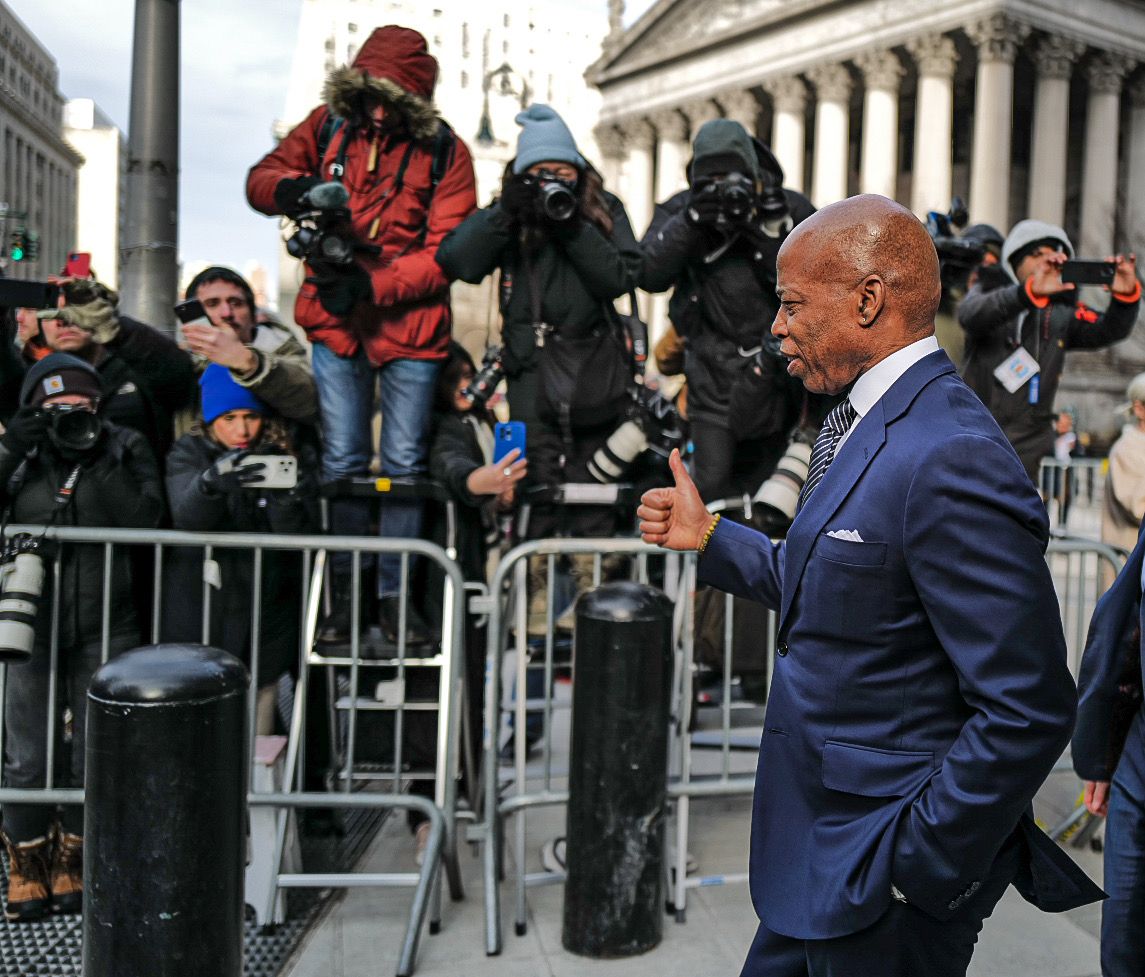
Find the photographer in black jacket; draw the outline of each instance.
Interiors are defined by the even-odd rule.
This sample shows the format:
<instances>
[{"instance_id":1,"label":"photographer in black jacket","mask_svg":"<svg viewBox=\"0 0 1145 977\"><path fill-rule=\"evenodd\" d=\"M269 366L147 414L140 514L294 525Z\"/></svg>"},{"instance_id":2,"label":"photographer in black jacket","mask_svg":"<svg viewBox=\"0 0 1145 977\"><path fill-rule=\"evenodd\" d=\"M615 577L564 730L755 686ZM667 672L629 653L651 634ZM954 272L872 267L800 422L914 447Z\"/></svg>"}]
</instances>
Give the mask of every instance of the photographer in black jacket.
<instances>
[{"instance_id":1,"label":"photographer in black jacket","mask_svg":"<svg viewBox=\"0 0 1145 977\"><path fill-rule=\"evenodd\" d=\"M777 416L733 416L730 407L738 385L760 383L747 375L762 344L770 341L770 327L778 307L775 293L777 252L792 227L815 211L811 203L799 193L782 187L783 171L771 151L733 120L717 119L705 123L696 134L688 172L689 188L657 206L652 222L641 243L645 259L639 286L652 293L673 289L668 315L685 345L685 373L688 385L688 413L695 450L695 480L705 501L756 490L783 452L789 430ZM765 370L764 380L777 388L767 392L771 401L802 397L799 385L789 385L781 370Z\"/></svg>"}]
</instances>

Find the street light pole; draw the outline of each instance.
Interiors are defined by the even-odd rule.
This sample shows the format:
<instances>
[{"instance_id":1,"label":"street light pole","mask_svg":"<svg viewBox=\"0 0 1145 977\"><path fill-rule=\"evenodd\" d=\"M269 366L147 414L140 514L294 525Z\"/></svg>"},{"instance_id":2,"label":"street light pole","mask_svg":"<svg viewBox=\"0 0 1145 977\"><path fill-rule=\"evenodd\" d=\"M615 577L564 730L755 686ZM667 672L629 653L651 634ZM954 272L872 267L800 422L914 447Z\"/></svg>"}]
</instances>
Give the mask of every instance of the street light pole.
<instances>
[{"instance_id":1,"label":"street light pole","mask_svg":"<svg viewBox=\"0 0 1145 977\"><path fill-rule=\"evenodd\" d=\"M172 308L176 298L177 276L180 29L180 0L136 0L126 194L128 215L121 253L121 312L172 335L174 331Z\"/></svg>"}]
</instances>

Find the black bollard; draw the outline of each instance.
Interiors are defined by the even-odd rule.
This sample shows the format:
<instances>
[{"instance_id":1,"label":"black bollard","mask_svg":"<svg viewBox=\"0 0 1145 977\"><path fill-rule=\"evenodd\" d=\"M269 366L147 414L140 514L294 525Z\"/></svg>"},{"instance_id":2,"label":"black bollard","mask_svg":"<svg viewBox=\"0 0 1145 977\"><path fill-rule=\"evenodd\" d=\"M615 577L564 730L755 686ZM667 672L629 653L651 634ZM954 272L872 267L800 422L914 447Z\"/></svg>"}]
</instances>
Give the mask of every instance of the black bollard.
<instances>
[{"instance_id":1,"label":"black bollard","mask_svg":"<svg viewBox=\"0 0 1145 977\"><path fill-rule=\"evenodd\" d=\"M167 644L136 649L111 660L96 672L88 692L83 931L83 973L132 977L241 977L243 961L243 912L247 762L245 698L250 677L239 660L220 650L191 644Z\"/></svg>"},{"instance_id":2,"label":"black bollard","mask_svg":"<svg viewBox=\"0 0 1145 977\"><path fill-rule=\"evenodd\" d=\"M672 604L660 590L634 582L606 584L582 596L576 605L575 666L566 843L566 877L562 940L565 949L583 956L605 958L632 956L656 947L663 935L663 838L667 780L670 687L672 675Z\"/></svg>"}]
</instances>

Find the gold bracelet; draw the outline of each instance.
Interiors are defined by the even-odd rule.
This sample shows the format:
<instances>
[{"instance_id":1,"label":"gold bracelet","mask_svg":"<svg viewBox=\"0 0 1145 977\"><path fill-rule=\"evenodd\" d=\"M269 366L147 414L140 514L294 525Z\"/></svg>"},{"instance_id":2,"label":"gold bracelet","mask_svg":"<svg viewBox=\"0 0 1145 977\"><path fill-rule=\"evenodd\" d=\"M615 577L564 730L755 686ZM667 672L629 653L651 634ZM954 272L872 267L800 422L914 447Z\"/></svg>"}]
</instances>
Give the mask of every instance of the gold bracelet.
<instances>
[{"instance_id":1,"label":"gold bracelet","mask_svg":"<svg viewBox=\"0 0 1145 977\"><path fill-rule=\"evenodd\" d=\"M697 549L698 553L702 554L705 550L717 526L722 518L721 514L716 514L704 535Z\"/></svg>"}]
</instances>

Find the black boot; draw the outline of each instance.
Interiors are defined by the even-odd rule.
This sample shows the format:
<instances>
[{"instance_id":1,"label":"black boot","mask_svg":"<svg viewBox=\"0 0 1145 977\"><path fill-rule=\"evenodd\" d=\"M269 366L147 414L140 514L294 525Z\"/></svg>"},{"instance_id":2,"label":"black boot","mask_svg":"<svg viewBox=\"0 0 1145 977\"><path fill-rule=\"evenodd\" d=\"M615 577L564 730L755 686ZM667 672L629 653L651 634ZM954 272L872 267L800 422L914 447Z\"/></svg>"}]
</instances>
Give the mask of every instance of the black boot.
<instances>
[{"instance_id":1,"label":"black boot","mask_svg":"<svg viewBox=\"0 0 1145 977\"><path fill-rule=\"evenodd\" d=\"M379 625L384 641L391 645L397 646L401 605L401 597L397 595L390 595L379 599ZM407 602L405 627L407 647L429 645L433 639L427 624L412 604Z\"/></svg>"}]
</instances>

